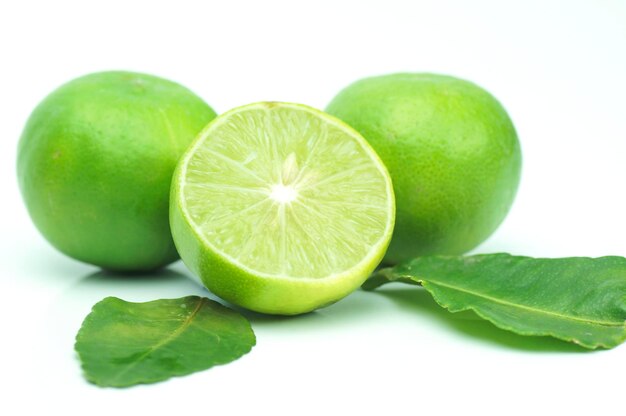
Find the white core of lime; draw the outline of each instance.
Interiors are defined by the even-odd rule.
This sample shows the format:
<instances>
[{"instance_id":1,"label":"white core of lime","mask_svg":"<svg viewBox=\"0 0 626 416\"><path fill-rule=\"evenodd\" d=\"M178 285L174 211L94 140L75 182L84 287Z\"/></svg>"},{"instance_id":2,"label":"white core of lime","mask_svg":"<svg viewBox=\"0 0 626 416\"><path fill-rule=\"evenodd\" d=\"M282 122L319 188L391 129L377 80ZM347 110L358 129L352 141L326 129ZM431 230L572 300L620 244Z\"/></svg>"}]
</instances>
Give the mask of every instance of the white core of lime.
<instances>
[{"instance_id":1,"label":"white core of lime","mask_svg":"<svg viewBox=\"0 0 626 416\"><path fill-rule=\"evenodd\" d=\"M334 117L303 105L280 103L258 103L238 108L218 117L205 129L180 162L174 181L175 209L192 232L192 236L177 236L178 228L174 219L171 224L181 256L209 287L223 297L224 285L240 288L227 291L226 299L252 309L277 313L298 313L291 308L281 308L281 303L293 305L295 300L283 298L302 296L303 311L334 301L356 288L378 264L388 245L393 227L395 208L391 182L385 167L372 149L358 133ZM250 285L249 279L260 279L258 295L247 293ZM197 240L197 244L180 241L188 237ZM256 305L260 302L275 302L279 305ZM193 253L185 253L186 246L193 247ZM315 287L319 288L319 300L315 299ZM218 275L225 272L228 268L230 276ZM236 290L245 292L238 298ZM333 284L338 288L333 296ZM241 299L256 298L249 302Z\"/></svg>"}]
</instances>

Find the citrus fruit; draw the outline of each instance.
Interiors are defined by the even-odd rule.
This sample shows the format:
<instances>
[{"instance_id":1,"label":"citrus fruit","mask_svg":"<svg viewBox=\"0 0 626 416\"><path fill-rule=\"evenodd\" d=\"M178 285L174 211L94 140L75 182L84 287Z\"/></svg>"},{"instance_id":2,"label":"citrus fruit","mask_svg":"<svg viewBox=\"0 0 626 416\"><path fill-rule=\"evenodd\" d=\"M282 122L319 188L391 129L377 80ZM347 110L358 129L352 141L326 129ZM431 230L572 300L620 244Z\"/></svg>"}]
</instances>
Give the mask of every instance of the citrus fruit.
<instances>
[{"instance_id":1,"label":"citrus fruit","mask_svg":"<svg viewBox=\"0 0 626 416\"><path fill-rule=\"evenodd\" d=\"M488 237L500 224L509 210L518 186L521 167L521 153L516 131L504 108L492 95L473 83L453 77L433 74L412 74L408 73L374 77L357 81L340 92L327 107L327 111L349 124L362 134L374 148L386 165L393 180L397 206L397 215L394 235L384 261L393 264L415 256L431 254L459 254L472 249Z\"/></svg>"},{"instance_id":2,"label":"citrus fruit","mask_svg":"<svg viewBox=\"0 0 626 416\"><path fill-rule=\"evenodd\" d=\"M197 134L215 115L212 109L191 91L174 82L148 75L126 72L101 72L75 79L54 91L37 106L28 120L19 142L17 166L18 179L23 198L32 219L45 238L60 251L76 259L113 270L126 271L154 269L167 264L178 258L170 233L168 220L169 190L172 174L179 157Z\"/></svg>"},{"instance_id":3,"label":"citrus fruit","mask_svg":"<svg viewBox=\"0 0 626 416\"><path fill-rule=\"evenodd\" d=\"M386 169L374 151L358 133L334 117L304 105L266 102L247 105L234 109L218 117L206 127L180 160L173 179L170 218L175 243L185 264L196 273L213 293L230 302L255 311L276 314L299 314L335 302L357 288L380 262L391 238L394 221L394 202L392 185Z\"/></svg>"}]
</instances>

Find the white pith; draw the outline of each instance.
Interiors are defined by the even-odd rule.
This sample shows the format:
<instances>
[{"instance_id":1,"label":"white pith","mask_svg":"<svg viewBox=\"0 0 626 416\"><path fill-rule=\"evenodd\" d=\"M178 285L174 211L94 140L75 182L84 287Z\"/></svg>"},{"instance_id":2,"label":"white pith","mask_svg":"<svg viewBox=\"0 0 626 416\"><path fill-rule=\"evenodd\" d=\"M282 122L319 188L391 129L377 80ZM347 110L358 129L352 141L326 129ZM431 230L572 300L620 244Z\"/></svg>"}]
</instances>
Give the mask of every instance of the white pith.
<instances>
[{"instance_id":1,"label":"white pith","mask_svg":"<svg viewBox=\"0 0 626 416\"><path fill-rule=\"evenodd\" d=\"M220 117L207 127L185 155L177 183L181 196L180 202L183 213L201 239L212 251L253 274L271 277L302 279L337 278L372 262L387 244L393 225L393 195L390 181L380 159L358 134L342 123L316 110L297 105L261 103L234 110ZM285 136L306 142L305 153L312 157L302 157L301 152L266 148L255 142L241 148L241 152L216 152L212 145L231 145L230 136L223 132L241 126L248 111L255 117L274 117L276 113L302 112L299 122L311 118L321 132L332 132L337 140L336 152L352 154L356 162L346 160L316 169L318 164L324 165L324 159L314 160L318 156L323 156L316 147L325 140L314 135L306 141L300 135L317 129L307 130L308 122L285 127ZM254 119L250 135L270 135L259 140L269 143L282 133L257 129ZM207 204L195 200L190 211L189 199L199 194L207 195ZM237 179L234 183L220 183L220 178ZM372 182L377 195L370 193L368 179ZM209 170L214 167L214 172L198 172L206 165ZM332 196L341 191L345 196L334 200ZM247 133L238 131L233 137L244 137ZM327 174L324 169L332 169L335 164L337 169ZM260 261L268 261L261 267L255 267ZM225 230L220 229L220 221L224 223ZM203 180L194 182L194 175ZM223 133L229 140L218 137ZM286 122L282 120L277 125L281 126ZM307 253L314 253L310 260Z\"/></svg>"},{"instance_id":2,"label":"white pith","mask_svg":"<svg viewBox=\"0 0 626 416\"><path fill-rule=\"evenodd\" d=\"M271 186L269 197L276 202L283 204L289 204L298 198L298 189L301 183L297 161L297 156L292 151L283 162L279 180L275 184Z\"/></svg>"},{"instance_id":3,"label":"white pith","mask_svg":"<svg viewBox=\"0 0 626 416\"><path fill-rule=\"evenodd\" d=\"M287 204L297 199L298 194L297 190L297 186L293 185L285 185L280 183L272 186L271 191L269 196L276 202L283 204Z\"/></svg>"}]
</instances>

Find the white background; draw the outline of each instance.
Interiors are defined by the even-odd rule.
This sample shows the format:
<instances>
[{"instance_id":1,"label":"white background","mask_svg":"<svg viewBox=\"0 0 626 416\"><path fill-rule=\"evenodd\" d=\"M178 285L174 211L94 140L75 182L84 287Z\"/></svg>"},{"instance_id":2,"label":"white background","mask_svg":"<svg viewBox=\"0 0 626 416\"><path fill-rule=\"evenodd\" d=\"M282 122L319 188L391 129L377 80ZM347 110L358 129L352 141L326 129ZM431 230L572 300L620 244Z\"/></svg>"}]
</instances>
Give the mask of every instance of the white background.
<instances>
[{"instance_id":1,"label":"white background","mask_svg":"<svg viewBox=\"0 0 626 416\"><path fill-rule=\"evenodd\" d=\"M5 1L0 7L0 179L1 190L0 357L0 414L25 414L38 409L39 414L151 414L191 412L198 414L548 414L621 414L626 393L626 345L608 351L588 352L555 340L520 337L439 309L421 290L396 286L374 293L357 292L337 304L309 315L287 319L250 315L259 342L250 354L229 365L153 385L120 390L96 388L84 381L73 351L73 336L93 304L109 294L136 301L204 293L179 262L158 277L117 278L100 275L96 268L73 261L52 249L33 227L22 204L15 178L16 145L24 123L33 107L56 86L84 73L109 69L123 69L148 72L181 82L207 100L218 112L259 100L297 101L322 108L343 87L360 77L400 71L432 71L468 78L485 87L503 102L518 128L524 155L523 179L514 208L501 228L476 252L504 251L535 256L626 255L626 100L626 2L618 0L572 1L287 1L151 2L127 1Z\"/></svg>"}]
</instances>

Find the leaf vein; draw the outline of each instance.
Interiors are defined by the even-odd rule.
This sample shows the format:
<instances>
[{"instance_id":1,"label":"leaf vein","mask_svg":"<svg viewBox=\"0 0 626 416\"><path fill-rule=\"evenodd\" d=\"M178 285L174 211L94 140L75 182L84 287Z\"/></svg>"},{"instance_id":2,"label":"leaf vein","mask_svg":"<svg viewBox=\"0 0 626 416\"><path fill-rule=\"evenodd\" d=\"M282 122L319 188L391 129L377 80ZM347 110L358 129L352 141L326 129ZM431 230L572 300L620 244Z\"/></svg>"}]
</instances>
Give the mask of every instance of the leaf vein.
<instances>
[{"instance_id":1,"label":"leaf vein","mask_svg":"<svg viewBox=\"0 0 626 416\"><path fill-rule=\"evenodd\" d=\"M444 283L430 279L416 279L422 283L431 283L450 289L462 292L500 304L511 307L525 310L537 313L555 316L562 319L604 326L619 327L624 327L626 323L622 323L596 320L591 318L571 316L560 314L560 313L548 310L536 308L522 304L518 304L514 303L477 292L461 287ZM402 276L402 277L409 278L413 278L411 275Z\"/></svg>"},{"instance_id":2,"label":"leaf vein","mask_svg":"<svg viewBox=\"0 0 626 416\"><path fill-rule=\"evenodd\" d=\"M207 298L201 298L196 307L188 316L177 329L164 339L151 347L134 361L120 371L113 379L116 381L122 376L141 362L148 356L174 340L191 325L191 323L198 313L202 306L205 302Z\"/></svg>"}]
</instances>

